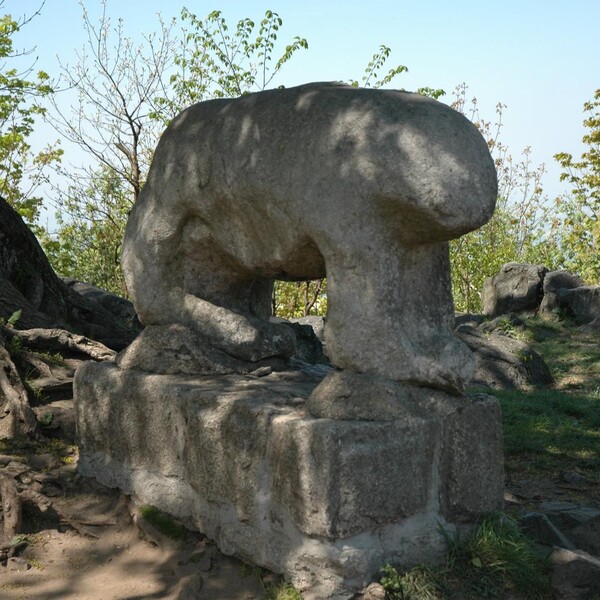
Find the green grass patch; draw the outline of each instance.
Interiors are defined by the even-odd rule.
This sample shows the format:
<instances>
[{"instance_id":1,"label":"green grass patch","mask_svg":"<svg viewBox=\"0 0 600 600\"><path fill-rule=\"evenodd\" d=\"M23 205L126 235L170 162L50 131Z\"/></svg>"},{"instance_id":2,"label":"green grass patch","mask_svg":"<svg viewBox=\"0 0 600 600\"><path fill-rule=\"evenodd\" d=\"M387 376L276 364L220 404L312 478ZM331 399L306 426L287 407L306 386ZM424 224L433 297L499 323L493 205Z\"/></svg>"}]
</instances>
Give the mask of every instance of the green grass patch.
<instances>
[{"instance_id":1,"label":"green grass patch","mask_svg":"<svg viewBox=\"0 0 600 600\"><path fill-rule=\"evenodd\" d=\"M498 513L489 516L470 534L460 537L447 536L448 550L445 564L438 568L419 566L402 573L389 565L383 567L381 581L389 600L432 600L502 598L509 594L516 594L529 600L542 600L549 597L550 584L546 562L535 553L531 541L520 531L516 522L506 515Z\"/></svg>"},{"instance_id":2,"label":"green grass patch","mask_svg":"<svg viewBox=\"0 0 600 600\"><path fill-rule=\"evenodd\" d=\"M593 477L600 469L600 400L588 395L579 395L550 389L525 392L513 390L498 390L493 392L501 403L503 416L505 458L508 470L534 470L554 473L567 469L575 469L582 470Z\"/></svg>"},{"instance_id":3,"label":"green grass patch","mask_svg":"<svg viewBox=\"0 0 600 600\"><path fill-rule=\"evenodd\" d=\"M293 585L285 583L281 583L274 585L270 585L265 588L264 600L302 600L302 595Z\"/></svg>"},{"instance_id":4,"label":"green grass patch","mask_svg":"<svg viewBox=\"0 0 600 600\"><path fill-rule=\"evenodd\" d=\"M185 527L166 514L155 507L150 505L144 505L139 507L139 514L158 531L169 538L176 540L183 540L185 536Z\"/></svg>"},{"instance_id":5,"label":"green grass patch","mask_svg":"<svg viewBox=\"0 0 600 600\"><path fill-rule=\"evenodd\" d=\"M597 390L600 382L600 336L596 333L585 333L581 329L566 322L560 323L549 323L537 318L526 320L528 328L532 335L531 345L544 359L548 365L556 381L558 387L580 389L586 391Z\"/></svg>"}]
</instances>

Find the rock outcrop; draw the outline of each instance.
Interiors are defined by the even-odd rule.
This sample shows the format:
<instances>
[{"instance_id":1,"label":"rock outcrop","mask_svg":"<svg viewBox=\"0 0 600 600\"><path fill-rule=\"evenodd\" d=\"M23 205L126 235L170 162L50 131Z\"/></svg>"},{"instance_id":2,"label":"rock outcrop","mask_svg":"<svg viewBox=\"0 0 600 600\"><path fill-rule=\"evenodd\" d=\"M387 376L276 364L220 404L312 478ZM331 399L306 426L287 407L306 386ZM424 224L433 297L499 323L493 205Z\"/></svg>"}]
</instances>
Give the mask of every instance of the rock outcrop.
<instances>
[{"instance_id":1,"label":"rock outcrop","mask_svg":"<svg viewBox=\"0 0 600 600\"><path fill-rule=\"evenodd\" d=\"M482 292L483 313L489 317L493 317L511 312L515 313L532 315L536 313L540 305L543 295L543 283L547 268L543 266L524 263L509 263L502 266L498 274L485 280Z\"/></svg>"},{"instance_id":2,"label":"rock outcrop","mask_svg":"<svg viewBox=\"0 0 600 600\"><path fill-rule=\"evenodd\" d=\"M15 311L22 311L17 326L22 329L37 328L62 328L87 336L117 350L126 347L134 338L136 334L122 325L103 306L84 297L69 288L54 272L37 240L18 214L4 199L0 198L0 318L8 319Z\"/></svg>"}]
</instances>

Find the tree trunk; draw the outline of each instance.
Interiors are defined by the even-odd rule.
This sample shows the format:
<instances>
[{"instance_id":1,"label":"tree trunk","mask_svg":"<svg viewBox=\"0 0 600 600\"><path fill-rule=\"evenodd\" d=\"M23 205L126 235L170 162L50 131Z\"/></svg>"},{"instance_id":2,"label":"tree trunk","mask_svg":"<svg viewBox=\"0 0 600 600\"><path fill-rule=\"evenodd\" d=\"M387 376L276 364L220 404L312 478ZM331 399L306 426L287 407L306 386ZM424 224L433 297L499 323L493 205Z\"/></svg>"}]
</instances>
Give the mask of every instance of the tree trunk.
<instances>
[{"instance_id":1,"label":"tree trunk","mask_svg":"<svg viewBox=\"0 0 600 600\"><path fill-rule=\"evenodd\" d=\"M0 331L0 437L13 437L21 435L32 435L38 432L38 421L30 406L26 390L21 380L18 372L6 347L5 339Z\"/></svg>"}]
</instances>

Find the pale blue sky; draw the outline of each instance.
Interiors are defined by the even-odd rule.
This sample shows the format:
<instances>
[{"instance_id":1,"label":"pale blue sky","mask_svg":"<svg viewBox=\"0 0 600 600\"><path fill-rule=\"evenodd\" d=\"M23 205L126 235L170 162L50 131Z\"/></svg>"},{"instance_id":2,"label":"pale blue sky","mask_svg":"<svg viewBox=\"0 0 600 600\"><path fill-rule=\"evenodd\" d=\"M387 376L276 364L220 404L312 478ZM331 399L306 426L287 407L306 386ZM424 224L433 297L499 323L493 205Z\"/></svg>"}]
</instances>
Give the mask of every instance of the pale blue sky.
<instances>
[{"instance_id":1,"label":"pale blue sky","mask_svg":"<svg viewBox=\"0 0 600 600\"><path fill-rule=\"evenodd\" d=\"M395 0L297 1L211 0L108 0L108 12L114 18L123 17L127 35L134 37L157 30L156 13L160 12L165 18L178 17L183 5L200 17L218 8L232 24L247 16L259 21L267 8L276 11L285 20L280 39L287 40L297 35L307 38L310 50L298 53L277 82L288 86L309 81L358 79L371 56L382 43L392 48L391 65L407 65L410 71L396 80L396 86L411 90L425 85L450 91L464 81L469 87L469 94L478 98L482 116L492 120L497 102L507 104L502 139L516 157L525 146L532 146L534 162L545 162L549 170L543 185L550 197L560 192L559 170L551 156L560 151L582 152L582 106L600 86L600 2L596 0L452 0ZM81 9L77 0L47 0L41 15L29 24L16 39L17 48L37 46L38 66L53 74L57 72L56 55L66 62L73 61L74 50L83 47L84 37L81 22ZM5 0L2 10L16 18L37 8L40 0ZM99 14L100 0L85 0L85 6L92 17Z\"/></svg>"}]
</instances>

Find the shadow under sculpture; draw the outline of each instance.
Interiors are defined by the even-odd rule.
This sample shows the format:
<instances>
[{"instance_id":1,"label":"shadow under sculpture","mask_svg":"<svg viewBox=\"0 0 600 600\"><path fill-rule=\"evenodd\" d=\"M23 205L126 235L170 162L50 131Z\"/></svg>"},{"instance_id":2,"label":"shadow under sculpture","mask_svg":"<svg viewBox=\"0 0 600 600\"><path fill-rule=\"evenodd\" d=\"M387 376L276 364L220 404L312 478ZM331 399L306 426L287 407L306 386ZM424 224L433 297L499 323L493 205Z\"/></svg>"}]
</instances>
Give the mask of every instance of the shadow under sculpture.
<instances>
[{"instance_id":1,"label":"shadow under sculpture","mask_svg":"<svg viewBox=\"0 0 600 600\"><path fill-rule=\"evenodd\" d=\"M81 450L80 470L192 522L225 551L285 574L311 598L346 598L372 578L384 561L405 564L435 560L444 549L439 523L450 531L501 505L503 478L500 412L494 398L462 394L475 366L471 353L451 332L454 319L447 241L484 225L492 215L497 191L496 172L483 137L465 117L437 101L412 93L355 88L335 83L318 83L195 104L175 118L160 139L145 186L131 214L124 239L123 264L127 284L145 332L111 364L85 364L76 376L76 401ZM328 309L324 334L333 368L313 368L286 361L294 353L295 335L285 324L270 322L272 281L314 279L328 277ZM258 379L250 373L265 363L275 368L272 375Z\"/></svg>"}]
</instances>

